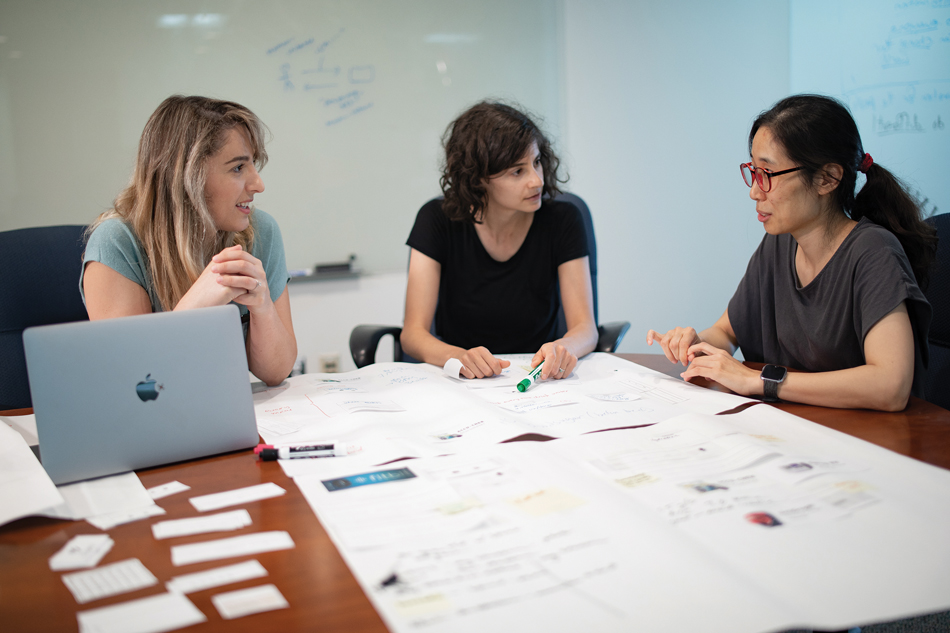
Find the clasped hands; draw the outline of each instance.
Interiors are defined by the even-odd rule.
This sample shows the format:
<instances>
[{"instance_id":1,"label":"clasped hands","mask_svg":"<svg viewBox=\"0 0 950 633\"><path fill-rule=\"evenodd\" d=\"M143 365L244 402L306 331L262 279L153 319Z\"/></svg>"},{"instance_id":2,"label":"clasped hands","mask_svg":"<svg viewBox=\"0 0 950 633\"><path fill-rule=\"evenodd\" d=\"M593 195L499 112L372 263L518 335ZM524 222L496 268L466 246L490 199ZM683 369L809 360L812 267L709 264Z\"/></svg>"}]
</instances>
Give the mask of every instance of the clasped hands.
<instances>
[{"instance_id":1,"label":"clasped hands","mask_svg":"<svg viewBox=\"0 0 950 633\"><path fill-rule=\"evenodd\" d=\"M253 313L272 305L266 275L261 261L246 251L239 244L224 249L214 256L198 278L179 303L176 309L216 306L234 302L248 307L249 311Z\"/></svg>"},{"instance_id":2,"label":"clasped hands","mask_svg":"<svg viewBox=\"0 0 950 633\"><path fill-rule=\"evenodd\" d=\"M666 357L673 363L681 362L687 369L679 375L686 381L696 377L701 377L718 383L740 395L761 395L763 390L760 372L747 367L725 350L703 341L693 327L677 327L662 335L651 329L647 335L647 344L659 343Z\"/></svg>"}]
</instances>

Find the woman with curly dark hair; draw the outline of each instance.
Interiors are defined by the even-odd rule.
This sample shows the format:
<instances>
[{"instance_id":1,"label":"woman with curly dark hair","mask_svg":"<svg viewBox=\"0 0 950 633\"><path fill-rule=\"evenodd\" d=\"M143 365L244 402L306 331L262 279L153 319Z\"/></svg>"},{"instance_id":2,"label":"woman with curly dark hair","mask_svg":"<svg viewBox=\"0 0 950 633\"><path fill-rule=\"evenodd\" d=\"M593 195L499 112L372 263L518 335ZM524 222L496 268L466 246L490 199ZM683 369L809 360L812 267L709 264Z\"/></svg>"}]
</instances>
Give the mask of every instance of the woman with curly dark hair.
<instances>
[{"instance_id":1,"label":"woman with curly dark hair","mask_svg":"<svg viewBox=\"0 0 950 633\"><path fill-rule=\"evenodd\" d=\"M589 269L587 239L580 211L571 203L556 201L559 162L544 134L526 114L506 104L481 101L450 124L443 138L445 160L441 183L444 197L422 206L407 242L411 249L404 325L400 342L405 352L418 359L441 367L452 357L462 362L461 374L469 379L497 375L509 364L493 354L536 352L531 366L544 362L542 378L562 378L571 374L578 359L594 349L597 337ZM563 303L567 332L556 339L557 313ZM434 318L439 338L430 333Z\"/></svg>"},{"instance_id":2,"label":"woman with curly dark hair","mask_svg":"<svg viewBox=\"0 0 950 633\"><path fill-rule=\"evenodd\" d=\"M750 161L739 166L766 232L725 312L713 326L697 334L693 328L675 328L662 335L650 329L647 342L658 341L669 360L687 365L684 379L700 376L719 382L737 393L831 407L902 410L911 394L921 395L928 350L927 337L932 309L923 294L935 256L936 240L934 229L922 221L918 204L894 176L865 153L856 125L848 110L834 99L816 95L798 95L783 99L756 119L749 134ZM747 361L770 363L759 373L731 357L738 345ZM865 185L855 194L858 171L866 175ZM786 373L788 367L812 373Z\"/></svg>"}]
</instances>

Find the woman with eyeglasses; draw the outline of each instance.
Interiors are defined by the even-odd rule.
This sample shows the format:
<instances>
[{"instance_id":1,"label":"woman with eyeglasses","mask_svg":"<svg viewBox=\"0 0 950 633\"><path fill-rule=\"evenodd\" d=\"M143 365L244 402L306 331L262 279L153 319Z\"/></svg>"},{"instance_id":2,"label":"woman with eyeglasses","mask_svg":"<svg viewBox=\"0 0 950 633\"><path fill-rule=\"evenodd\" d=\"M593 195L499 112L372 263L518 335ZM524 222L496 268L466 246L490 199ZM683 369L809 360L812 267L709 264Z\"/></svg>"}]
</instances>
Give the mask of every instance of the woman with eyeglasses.
<instances>
[{"instance_id":1,"label":"woman with eyeglasses","mask_svg":"<svg viewBox=\"0 0 950 633\"><path fill-rule=\"evenodd\" d=\"M834 99L811 94L786 97L756 119L749 135L750 161L740 168L766 232L725 312L713 326L698 333L692 328L676 327L662 335L650 329L646 343L658 342L670 361L685 364L684 379L700 376L719 383L737 393L831 407L902 410L911 394L920 395L927 358L927 335L932 311L921 290L926 287L936 248L935 230L922 221L919 204L896 178L864 152L855 122L846 108ZM747 361L768 363L761 372L747 367L731 356L738 346ZM865 185L854 195L858 171L866 175Z\"/></svg>"}]
</instances>

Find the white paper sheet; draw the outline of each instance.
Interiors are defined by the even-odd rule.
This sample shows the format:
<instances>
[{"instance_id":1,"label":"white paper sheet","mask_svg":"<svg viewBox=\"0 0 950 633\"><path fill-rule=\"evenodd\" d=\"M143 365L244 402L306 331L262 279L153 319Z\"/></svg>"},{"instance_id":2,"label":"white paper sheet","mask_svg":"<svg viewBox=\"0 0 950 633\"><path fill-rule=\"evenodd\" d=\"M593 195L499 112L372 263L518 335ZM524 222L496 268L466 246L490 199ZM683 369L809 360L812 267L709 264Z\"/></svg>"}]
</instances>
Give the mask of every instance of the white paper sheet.
<instances>
[{"instance_id":1,"label":"white paper sheet","mask_svg":"<svg viewBox=\"0 0 950 633\"><path fill-rule=\"evenodd\" d=\"M262 586L228 592L212 596L212 602L223 619L234 619L248 615L280 609L289 608L289 604L274 584L268 584Z\"/></svg>"},{"instance_id":2,"label":"white paper sheet","mask_svg":"<svg viewBox=\"0 0 950 633\"><path fill-rule=\"evenodd\" d=\"M91 570L66 574L61 578L78 603L83 604L98 599L130 592L157 584L158 580L138 559L134 558L113 563Z\"/></svg>"},{"instance_id":3,"label":"white paper sheet","mask_svg":"<svg viewBox=\"0 0 950 633\"><path fill-rule=\"evenodd\" d=\"M120 525L157 516L163 515L167 512L159 506L153 504L136 510L125 511L114 513L93 516L86 519L88 523L102 530L106 531Z\"/></svg>"},{"instance_id":4,"label":"white paper sheet","mask_svg":"<svg viewBox=\"0 0 950 633\"><path fill-rule=\"evenodd\" d=\"M286 491L275 483L266 483L228 491L195 497L189 499L190 503L199 511L203 512L275 497L283 495Z\"/></svg>"},{"instance_id":5,"label":"white paper sheet","mask_svg":"<svg viewBox=\"0 0 950 633\"><path fill-rule=\"evenodd\" d=\"M38 435L35 416L34 414L28 414L17 416L0 416L0 422L17 432L29 446L38 446Z\"/></svg>"},{"instance_id":6,"label":"white paper sheet","mask_svg":"<svg viewBox=\"0 0 950 633\"><path fill-rule=\"evenodd\" d=\"M289 534L284 531L270 531L216 540L177 546L171 548L172 563L177 566L226 558L289 549L296 547Z\"/></svg>"},{"instance_id":7,"label":"white paper sheet","mask_svg":"<svg viewBox=\"0 0 950 633\"><path fill-rule=\"evenodd\" d=\"M251 517L247 511L243 509L214 515L158 522L152 525L153 537L158 540L212 532L237 530L252 524Z\"/></svg>"},{"instance_id":8,"label":"white paper sheet","mask_svg":"<svg viewBox=\"0 0 950 633\"><path fill-rule=\"evenodd\" d=\"M190 487L177 481L173 481L168 483L157 486L147 489L147 491L153 500L157 500L185 491L190 490Z\"/></svg>"},{"instance_id":9,"label":"white paper sheet","mask_svg":"<svg viewBox=\"0 0 950 633\"><path fill-rule=\"evenodd\" d=\"M78 612L77 618L81 633L162 633L182 628L208 620L183 594L170 592L110 606Z\"/></svg>"},{"instance_id":10,"label":"white paper sheet","mask_svg":"<svg viewBox=\"0 0 950 633\"><path fill-rule=\"evenodd\" d=\"M209 570L173 577L166 585L167 590L186 594L206 590L224 585L267 576L267 570L256 560L251 560L240 563L216 568Z\"/></svg>"},{"instance_id":11,"label":"white paper sheet","mask_svg":"<svg viewBox=\"0 0 950 633\"><path fill-rule=\"evenodd\" d=\"M106 515L139 510L153 506L154 502L148 494L135 472L130 472L63 485L56 487L66 502L41 512L45 516L76 520L101 515Z\"/></svg>"},{"instance_id":12,"label":"white paper sheet","mask_svg":"<svg viewBox=\"0 0 950 633\"><path fill-rule=\"evenodd\" d=\"M49 568L53 571L65 571L95 567L114 545L114 541L107 535L77 535L71 539L49 559Z\"/></svg>"},{"instance_id":13,"label":"white paper sheet","mask_svg":"<svg viewBox=\"0 0 950 633\"><path fill-rule=\"evenodd\" d=\"M6 424L0 424L0 525L27 516L37 514L50 507L64 503L64 499L51 480L21 434Z\"/></svg>"}]
</instances>

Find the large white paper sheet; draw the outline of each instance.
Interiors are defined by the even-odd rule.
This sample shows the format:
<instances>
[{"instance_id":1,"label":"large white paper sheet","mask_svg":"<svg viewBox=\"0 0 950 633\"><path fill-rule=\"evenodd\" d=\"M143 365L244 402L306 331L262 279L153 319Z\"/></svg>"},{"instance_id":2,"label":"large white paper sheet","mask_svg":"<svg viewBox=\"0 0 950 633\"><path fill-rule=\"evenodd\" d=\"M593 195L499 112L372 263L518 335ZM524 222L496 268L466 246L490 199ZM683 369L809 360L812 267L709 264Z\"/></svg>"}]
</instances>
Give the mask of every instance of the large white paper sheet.
<instances>
[{"instance_id":1,"label":"large white paper sheet","mask_svg":"<svg viewBox=\"0 0 950 633\"><path fill-rule=\"evenodd\" d=\"M492 445L460 455L399 462L415 477L348 489L323 482L356 474L337 461L338 471L294 479L392 631L427 629L459 631L495 630L521 621L543 630L689 630L747 632L793 628L837 629L950 609L950 544L944 534L950 519L950 474L760 404L729 417L687 413L649 427L605 432L547 442Z\"/></svg>"},{"instance_id":2,"label":"large white paper sheet","mask_svg":"<svg viewBox=\"0 0 950 633\"><path fill-rule=\"evenodd\" d=\"M381 363L343 374L309 374L290 378L278 387L261 389L254 396L259 432L269 443L282 444L332 439L360 445L365 450L353 460L366 464L380 464L400 458L458 453L530 433L566 437L607 429L652 424L688 411L718 413L750 400L690 385L610 355L594 353L580 360L573 374L565 379L538 382L522 394L514 386L528 371L531 355L510 355L511 366L499 377L483 380L462 380L446 377L439 368L423 364ZM335 468L326 464L284 466L290 475ZM341 402L352 402L347 409Z\"/></svg>"},{"instance_id":3,"label":"large white paper sheet","mask_svg":"<svg viewBox=\"0 0 950 633\"><path fill-rule=\"evenodd\" d=\"M63 498L21 435L6 424L0 423L0 525L27 516L35 514L50 507L64 502Z\"/></svg>"},{"instance_id":4,"label":"large white paper sheet","mask_svg":"<svg viewBox=\"0 0 950 633\"><path fill-rule=\"evenodd\" d=\"M772 622L789 622L793 619L782 604L743 579L722 572L691 543L682 541L653 515L623 501L623 493L601 485L584 470L543 450L542 443L518 443L493 447L464 455L404 462L417 476L411 479L330 492L319 477L298 477L296 481L392 631L438 630L465 631L510 630L519 621L534 630L657 631L661 630L762 631ZM690 610L674 606L686 597Z\"/></svg>"}]
</instances>

